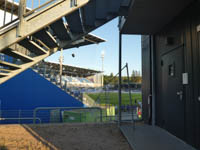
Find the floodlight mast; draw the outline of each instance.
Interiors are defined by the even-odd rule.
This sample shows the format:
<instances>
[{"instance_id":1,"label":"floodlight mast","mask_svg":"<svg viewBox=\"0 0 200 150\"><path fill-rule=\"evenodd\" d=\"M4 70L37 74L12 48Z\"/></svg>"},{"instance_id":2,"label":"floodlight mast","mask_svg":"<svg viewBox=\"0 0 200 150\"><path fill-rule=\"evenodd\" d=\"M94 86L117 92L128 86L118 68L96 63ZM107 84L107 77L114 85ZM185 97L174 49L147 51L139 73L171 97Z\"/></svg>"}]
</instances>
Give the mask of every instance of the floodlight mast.
<instances>
[{"instance_id":1,"label":"floodlight mast","mask_svg":"<svg viewBox=\"0 0 200 150\"><path fill-rule=\"evenodd\" d=\"M103 51L101 52L102 64L102 74L101 85L103 89L104 83L104 62L105 52Z\"/></svg>"}]
</instances>

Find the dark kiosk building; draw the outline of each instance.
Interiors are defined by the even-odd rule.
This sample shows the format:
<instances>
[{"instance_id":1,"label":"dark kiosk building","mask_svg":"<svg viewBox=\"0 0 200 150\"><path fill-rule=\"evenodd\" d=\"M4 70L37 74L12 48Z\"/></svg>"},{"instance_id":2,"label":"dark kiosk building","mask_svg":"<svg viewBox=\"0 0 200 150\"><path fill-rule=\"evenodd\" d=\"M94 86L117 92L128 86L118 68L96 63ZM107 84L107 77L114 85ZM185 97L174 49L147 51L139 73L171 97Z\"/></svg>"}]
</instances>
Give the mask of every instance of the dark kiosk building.
<instances>
[{"instance_id":1,"label":"dark kiosk building","mask_svg":"<svg viewBox=\"0 0 200 150\"><path fill-rule=\"evenodd\" d=\"M156 125L168 131L177 137L185 141L200 150L200 0L134 0L130 11L127 17L121 18L120 23L121 34L142 34L142 67L143 83L142 87L143 99L143 117L146 123Z\"/></svg>"}]
</instances>

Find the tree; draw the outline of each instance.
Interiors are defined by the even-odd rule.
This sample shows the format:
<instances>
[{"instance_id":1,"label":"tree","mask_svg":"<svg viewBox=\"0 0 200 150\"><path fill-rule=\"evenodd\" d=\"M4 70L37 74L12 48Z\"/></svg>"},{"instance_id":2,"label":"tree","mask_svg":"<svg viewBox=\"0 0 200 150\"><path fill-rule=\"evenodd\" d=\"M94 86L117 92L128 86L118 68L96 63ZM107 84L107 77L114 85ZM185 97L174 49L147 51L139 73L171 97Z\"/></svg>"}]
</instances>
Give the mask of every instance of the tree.
<instances>
[{"instance_id":1,"label":"tree","mask_svg":"<svg viewBox=\"0 0 200 150\"><path fill-rule=\"evenodd\" d=\"M131 77L135 77L135 70L133 70L131 76Z\"/></svg>"},{"instance_id":2,"label":"tree","mask_svg":"<svg viewBox=\"0 0 200 150\"><path fill-rule=\"evenodd\" d=\"M133 70L131 76L131 81L134 83L141 83L142 82L142 78L140 72L141 71Z\"/></svg>"},{"instance_id":3,"label":"tree","mask_svg":"<svg viewBox=\"0 0 200 150\"><path fill-rule=\"evenodd\" d=\"M114 76L112 72L110 75L110 77L113 77Z\"/></svg>"}]
</instances>

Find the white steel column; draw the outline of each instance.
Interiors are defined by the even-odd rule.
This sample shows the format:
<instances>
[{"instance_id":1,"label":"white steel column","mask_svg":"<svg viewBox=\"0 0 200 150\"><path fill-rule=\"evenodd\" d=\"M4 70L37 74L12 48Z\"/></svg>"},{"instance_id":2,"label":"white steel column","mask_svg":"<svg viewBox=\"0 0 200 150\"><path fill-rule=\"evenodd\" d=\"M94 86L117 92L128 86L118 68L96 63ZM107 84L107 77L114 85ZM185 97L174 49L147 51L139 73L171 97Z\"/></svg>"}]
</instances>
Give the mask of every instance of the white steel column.
<instances>
[{"instance_id":1,"label":"white steel column","mask_svg":"<svg viewBox=\"0 0 200 150\"><path fill-rule=\"evenodd\" d=\"M60 88L62 88L62 77L63 65L62 67L63 63L63 59L64 61L63 54L63 47L60 51L60 56L59 60L60 64Z\"/></svg>"}]
</instances>

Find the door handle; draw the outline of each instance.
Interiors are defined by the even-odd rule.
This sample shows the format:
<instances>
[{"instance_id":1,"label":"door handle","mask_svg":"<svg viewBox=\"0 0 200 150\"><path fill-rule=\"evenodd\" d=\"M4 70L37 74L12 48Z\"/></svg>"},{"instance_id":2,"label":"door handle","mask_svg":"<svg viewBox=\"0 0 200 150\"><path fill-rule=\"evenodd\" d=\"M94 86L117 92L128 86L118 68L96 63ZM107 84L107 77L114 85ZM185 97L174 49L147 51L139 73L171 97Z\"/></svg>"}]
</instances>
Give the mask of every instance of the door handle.
<instances>
[{"instance_id":1,"label":"door handle","mask_svg":"<svg viewBox=\"0 0 200 150\"><path fill-rule=\"evenodd\" d=\"M182 102L183 96L183 91L179 91L178 93L177 91L177 94Z\"/></svg>"}]
</instances>

